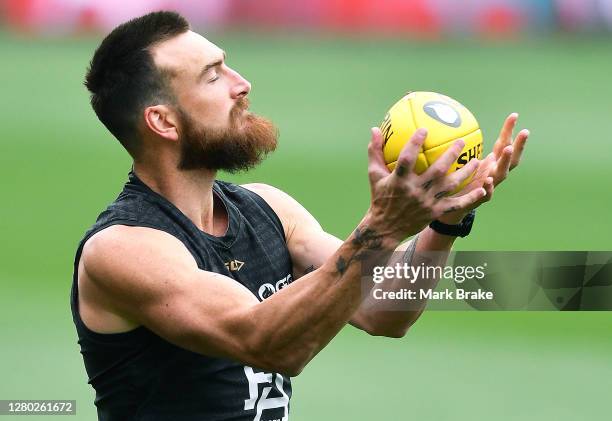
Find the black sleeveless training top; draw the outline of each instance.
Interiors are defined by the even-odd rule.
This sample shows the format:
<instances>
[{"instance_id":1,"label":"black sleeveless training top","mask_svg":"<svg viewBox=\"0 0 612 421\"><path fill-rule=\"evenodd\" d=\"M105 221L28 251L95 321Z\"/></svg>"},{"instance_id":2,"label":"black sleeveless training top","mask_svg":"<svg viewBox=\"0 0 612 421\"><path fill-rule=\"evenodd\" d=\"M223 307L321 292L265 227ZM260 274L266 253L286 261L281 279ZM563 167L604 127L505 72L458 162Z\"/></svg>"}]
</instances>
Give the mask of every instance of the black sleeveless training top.
<instances>
[{"instance_id":1,"label":"black sleeveless training top","mask_svg":"<svg viewBox=\"0 0 612 421\"><path fill-rule=\"evenodd\" d=\"M171 344L143 326L124 333L103 334L92 331L85 326L78 312L78 264L84 243L97 232L114 224L149 227L167 232L180 240L194 257L200 269L226 275L248 288L260 301L292 282L292 264L286 245L283 228L276 214L260 196L242 187L221 181L214 181L213 192L226 208L229 220L226 234L219 238L203 232L169 201L146 186L134 173L130 172L128 181L115 201L102 212L80 242L76 253L70 303L79 343L90 383L96 391L95 404L101 421L135 420L152 421L213 421L220 420L259 421L288 420L291 379L276 373L269 373L234 361L197 354Z\"/></svg>"}]
</instances>

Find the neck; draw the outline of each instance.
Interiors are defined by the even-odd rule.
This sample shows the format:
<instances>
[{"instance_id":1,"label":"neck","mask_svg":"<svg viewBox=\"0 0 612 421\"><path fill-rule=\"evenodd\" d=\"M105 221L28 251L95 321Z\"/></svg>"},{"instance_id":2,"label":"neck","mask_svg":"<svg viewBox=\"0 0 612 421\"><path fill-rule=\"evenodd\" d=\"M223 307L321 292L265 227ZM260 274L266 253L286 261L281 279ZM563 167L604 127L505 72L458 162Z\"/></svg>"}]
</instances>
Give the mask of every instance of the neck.
<instances>
[{"instance_id":1,"label":"neck","mask_svg":"<svg viewBox=\"0 0 612 421\"><path fill-rule=\"evenodd\" d=\"M134 162L134 172L148 187L168 200L184 214L202 231L217 236L221 236L227 231L228 217L224 205L219 201L215 199L212 188L217 171L207 169L184 171L176 169L174 165L151 165Z\"/></svg>"}]
</instances>

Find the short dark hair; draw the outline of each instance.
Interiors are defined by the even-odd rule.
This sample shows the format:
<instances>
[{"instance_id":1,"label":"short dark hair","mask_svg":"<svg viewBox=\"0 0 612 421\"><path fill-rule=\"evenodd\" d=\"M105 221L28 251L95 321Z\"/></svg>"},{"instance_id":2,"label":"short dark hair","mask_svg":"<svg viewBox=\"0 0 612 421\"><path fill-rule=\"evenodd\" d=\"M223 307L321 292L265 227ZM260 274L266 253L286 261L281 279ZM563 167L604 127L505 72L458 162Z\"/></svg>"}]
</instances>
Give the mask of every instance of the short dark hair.
<instances>
[{"instance_id":1,"label":"short dark hair","mask_svg":"<svg viewBox=\"0 0 612 421\"><path fill-rule=\"evenodd\" d=\"M107 35L96 50L88 68L84 84L91 94L90 102L98 118L106 127L122 144L133 157L138 154L140 143L138 131L138 122L142 111L145 107L165 102L172 102L172 95L167 82L167 76L162 69L158 69L155 65L149 49L155 44L188 31L189 25L185 18L175 12L161 11L151 13L131 20L120 25Z\"/></svg>"}]
</instances>

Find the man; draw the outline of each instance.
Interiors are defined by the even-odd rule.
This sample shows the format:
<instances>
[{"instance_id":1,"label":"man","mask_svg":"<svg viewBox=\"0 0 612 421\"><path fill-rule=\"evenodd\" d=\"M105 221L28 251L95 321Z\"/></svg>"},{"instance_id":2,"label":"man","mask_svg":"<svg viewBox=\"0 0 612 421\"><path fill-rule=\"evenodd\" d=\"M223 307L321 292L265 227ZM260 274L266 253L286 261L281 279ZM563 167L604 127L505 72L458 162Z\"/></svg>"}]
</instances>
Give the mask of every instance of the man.
<instances>
[{"instance_id":1,"label":"man","mask_svg":"<svg viewBox=\"0 0 612 421\"><path fill-rule=\"evenodd\" d=\"M323 231L315 219L290 196L270 186L258 184L239 186L215 180L217 170L237 171L251 168L276 147L276 130L271 122L247 111L250 83L225 63L225 52L188 28L188 23L176 13L157 12L127 22L108 34L95 53L85 81L95 113L133 158L133 169L121 194L101 215L82 240L76 253L71 301L73 316L100 420L287 420L291 393L291 379L348 323L375 335L402 337L422 311L385 312L361 296L361 260L366 253L384 263L396 249L449 251L455 238L448 232L467 233L466 214L491 197L495 187L519 161L528 132L521 132L512 146L511 135L517 116L508 117L494 153L481 163L474 160L452 175L445 175L464 145L458 140L426 173L417 176L411 169L427 132L419 129L401 153L396 169L390 173L383 162L381 132L373 128L369 150L370 208L349 238L344 242ZM439 192L451 191L478 168L473 180L460 194L447 198ZM418 239L400 247L400 241L419 232ZM435 219L438 232L427 227Z\"/></svg>"}]
</instances>

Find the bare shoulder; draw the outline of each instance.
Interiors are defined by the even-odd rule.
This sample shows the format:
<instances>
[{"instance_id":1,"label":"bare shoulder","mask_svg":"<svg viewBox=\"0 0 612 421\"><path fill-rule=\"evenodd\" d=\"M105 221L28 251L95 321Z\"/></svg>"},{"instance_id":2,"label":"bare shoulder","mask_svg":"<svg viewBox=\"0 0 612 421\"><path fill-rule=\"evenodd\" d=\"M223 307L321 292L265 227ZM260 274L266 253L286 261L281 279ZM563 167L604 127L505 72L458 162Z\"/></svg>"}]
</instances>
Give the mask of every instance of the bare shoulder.
<instances>
[{"instance_id":1,"label":"bare shoulder","mask_svg":"<svg viewBox=\"0 0 612 421\"><path fill-rule=\"evenodd\" d=\"M78 268L78 291L79 311L81 318L87 327L99 333L113 333L131 330L142 323L136 316L125 310L125 306L134 307L131 301L134 297L149 297L159 293L159 280L168 279L170 267L174 274L178 274L196 266L195 261L180 241L169 234L151 228L114 225L94 234L84 245Z\"/></svg>"},{"instance_id":2,"label":"bare shoulder","mask_svg":"<svg viewBox=\"0 0 612 421\"><path fill-rule=\"evenodd\" d=\"M79 265L78 286L79 313L86 326L101 333L113 333L130 330L141 325L170 342L187 349L207 355L224 356L253 363L249 355L245 355L241 339L252 329L250 312L260 301L243 285L222 274L200 269L195 259L181 241L168 233L151 228L116 225L103 230L91 237L85 245Z\"/></svg>"},{"instance_id":3,"label":"bare shoulder","mask_svg":"<svg viewBox=\"0 0 612 421\"><path fill-rule=\"evenodd\" d=\"M276 212L278 207L281 211L285 208L291 205L291 202L296 202L290 195L275 187L268 184L260 183L249 183L241 185L241 186L257 194L263 198Z\"/></svg>"},{"instance_id":4,"label":"bare shoulder","mask_svg":"<svg viewBox=\"0 0 612 421\"><path fill-rule=\"evenodd\" d=\"M194 267L196 262L182 243L175 237L165 232L151 228L120 225L113 225L93 235L85 244L81 256L81 263L84 270L95 280L112 280L117 275L137 267L157 267L164 263L172 262L177 271L181 266Z\"/></svg>"}]
</instances>

